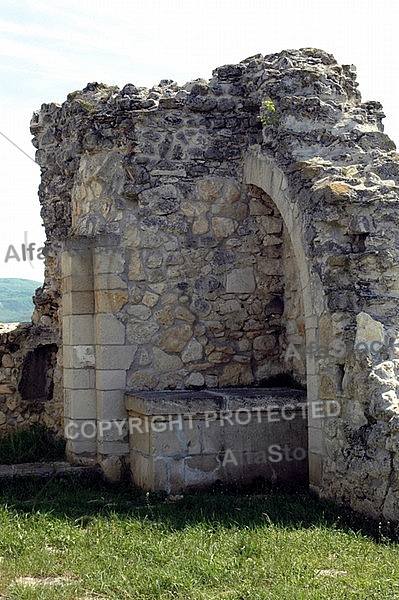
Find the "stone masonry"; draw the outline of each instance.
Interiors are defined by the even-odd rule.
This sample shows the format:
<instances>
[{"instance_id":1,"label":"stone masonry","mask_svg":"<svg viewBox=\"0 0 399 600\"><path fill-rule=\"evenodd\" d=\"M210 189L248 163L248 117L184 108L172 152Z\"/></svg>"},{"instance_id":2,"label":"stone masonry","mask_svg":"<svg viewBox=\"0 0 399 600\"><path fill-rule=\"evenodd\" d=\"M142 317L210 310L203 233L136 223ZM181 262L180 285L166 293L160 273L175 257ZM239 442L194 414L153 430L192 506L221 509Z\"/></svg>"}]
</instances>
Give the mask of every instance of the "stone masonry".
<instances>
[{"instance_id":1,"label":"stone masonry","mask_svg":"<svg viewBox=\"0 0 399 600\"><path fill-rule=\"evenodd\" d=\"M35 329L48 308L57 351L55 373L63 373L54 400L64 404L64 425L80 432L68 439L68 457L75 462L98 461L111 478L127 462L138 439L117 427L104 432L97 425L109 419L124 421L132 407L128 395L145 398L145 394L177 392L272 386L306 387L309 485L317 494L370 515L399 521L399 425L397 332L399 287L398 282L399 160L394 144L382 130L383 109L377 101L362 103L353 66L339 66L331 55L318 49L307 48L251 58L215 69L211 81L195 80L181 87L169 79L148 90L128 83L122 89L94 83L70 95L62 105L46 104L32 117L31 128L42 174L39 194L46 233L46 278L35 313ZM312 410L319 405L340 404L339 414ZM87 439L81 428L89 420L98 434Z\"/></svg>"}]
</instances>

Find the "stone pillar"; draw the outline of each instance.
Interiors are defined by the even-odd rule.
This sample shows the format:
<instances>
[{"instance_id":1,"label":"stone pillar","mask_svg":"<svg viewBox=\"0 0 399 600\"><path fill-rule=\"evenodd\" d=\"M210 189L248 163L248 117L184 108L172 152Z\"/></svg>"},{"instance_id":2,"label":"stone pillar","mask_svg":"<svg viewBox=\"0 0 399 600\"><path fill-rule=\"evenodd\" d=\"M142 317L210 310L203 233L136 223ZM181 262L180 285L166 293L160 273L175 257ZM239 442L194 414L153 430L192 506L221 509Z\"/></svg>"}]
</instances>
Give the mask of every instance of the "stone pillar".
<instances>
[{"instance_id":1,"label":"stone pillar","mask_svg":"<svg viewBox=\"0 0 399 600\"><path fill-rule=\"evenodd\" d=\"M120 477L122 464L121 457L129 454L127 415L124 405L124 396L126 388L126 373L133 360L136 348L126 344L125 324L116 316L128 299L127 283L123 276L124 266L124 249L118 245L118 240L110 236L98 240L93 255L94 292L94 311L96 371L97 440L98 458L107 478L115 480Z\"/></svg>"},{"instance_id":2,"label":"stone pillar","mask_svg":"<svg viewBox=\"0 0 399 600\"><path fill-rule=\"evenodd\" d=\"M96 429L96 412L94 328L94 311L92 251L86 240L68 240L61 258L62 280L62 321L63 359L65 434L67 439L67 456L73 462L89 462L96 459L97 452Z\"/></svg>"}]
</instances>

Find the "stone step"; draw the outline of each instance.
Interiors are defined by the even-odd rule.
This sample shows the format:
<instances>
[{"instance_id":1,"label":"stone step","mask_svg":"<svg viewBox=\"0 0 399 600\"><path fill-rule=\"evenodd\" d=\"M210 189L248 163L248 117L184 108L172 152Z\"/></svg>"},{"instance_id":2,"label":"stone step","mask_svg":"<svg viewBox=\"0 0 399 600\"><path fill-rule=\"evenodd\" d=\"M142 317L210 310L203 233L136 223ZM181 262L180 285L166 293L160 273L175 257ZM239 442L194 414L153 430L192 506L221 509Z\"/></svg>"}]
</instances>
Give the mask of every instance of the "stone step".
<instances>
[{"instance_id":1,"label":"stone step","mask_svg":"<svg viewBox=\"0 0 399 600\"><path fill-rule=\"evenodd\" d=\"M0 465L0 480L24 477L33 477L50 478L55 476L59 477L70 474L79 475L96 475L101 476L102 472L98 465L83 466L81 465L72 465L64 461L58 461L54 462L25 463L9 465Z\"/></svg>"}]
</instances>

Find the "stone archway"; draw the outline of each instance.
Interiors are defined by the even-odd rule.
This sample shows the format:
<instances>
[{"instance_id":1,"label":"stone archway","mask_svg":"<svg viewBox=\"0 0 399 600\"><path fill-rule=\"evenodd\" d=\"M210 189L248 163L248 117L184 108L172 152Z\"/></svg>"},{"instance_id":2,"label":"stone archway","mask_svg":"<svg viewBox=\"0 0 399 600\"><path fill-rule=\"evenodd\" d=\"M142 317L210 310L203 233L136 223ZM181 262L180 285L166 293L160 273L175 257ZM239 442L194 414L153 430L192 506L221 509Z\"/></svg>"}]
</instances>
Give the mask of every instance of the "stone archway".
<instances>
[{"instance_id":1,"label":"stone archway","mask_svg":"<svg viewBox=\"0 0 399 600\"><path fill-rule=\"evenodd\" d=\"M127 387L159 391L197 386L223 387L232 383L232 373L240 384L259 380L243 378L256 356L231 355L229 345L222 342L228 312L216 307L221 319L208 319L211 303L221 292L230 309L238 304L228 294L254 293L254 270L256 256L241 256L235 265L234 248L244 247L241 239L230 240L246 217L240 194L241 183L257 186L271 198L282 217L298 266L306 339L306 377L309 414L310 486L325 497L374 515L398 520L399 487L397 428L398 414L398 282L399 246L398 240L399 172L395 145L383 131L381 104L361 101L353 66L338 65L333 56L311 47L264 56L259 55L214 70L211 81L196 80L180 88L166 79L150 90L129 84L120 90L93 83L69 96L64 105L44 104L31 123L42 171L40 193L47 236L46 302L63 343L65 415L79 417L102 421L106 415L125 418L124 393ZM127 457L128 442L116 431L90 441L74 440L75 458L91 456L102 464ZM271 98L278 118L262 128L258 113L265 98ZM319 408L338 400L342 414L323 419ZM359 342L367 351L363 361L354 352ZM195 252L201 259L200 273L193 269ZM258 243L249 227L244 228L252 244ZM182 255L183 248L190 252L190 264ZM258 321L254 337L265 327ZM61 290L62 306L57 314Z\"/></svg>"},{"instance_id":2,"label":"stone archway","mask_svg":"<svg viewBox=\"0 0 399 600\"><path fill-rule=\"evenodd\" d=\"M320 403L320 375L314 359L314 352L308 350L317 348L319 339L318 330L319 319L323 311L323 291L316 278L311 278L309 270L309 262L306 257L306 250L301 223L301 212L294 199L289 196L289 184L283 172L271 158L254 151L248 153L244 165L244 183L258 186L270 196L280 212L289 236L299 272L299 277L304 314L306 347L306 380L308 408L308 446L309 468L309 484L312 490L318 491L322 482L323 442L322 419L312 411L312 407Z\"/></svg>"}]
</instances>

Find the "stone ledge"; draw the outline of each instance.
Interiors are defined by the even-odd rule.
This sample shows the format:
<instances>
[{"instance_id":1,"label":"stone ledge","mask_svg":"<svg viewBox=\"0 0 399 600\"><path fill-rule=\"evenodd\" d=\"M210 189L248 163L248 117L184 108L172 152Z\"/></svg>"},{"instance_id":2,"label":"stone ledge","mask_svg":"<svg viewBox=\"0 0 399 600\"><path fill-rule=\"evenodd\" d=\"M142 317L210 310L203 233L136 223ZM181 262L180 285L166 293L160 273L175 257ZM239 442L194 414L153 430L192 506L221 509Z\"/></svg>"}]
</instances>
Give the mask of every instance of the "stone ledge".
<instances>
[{"instance_id":1,"label":"stone ledge","mask_svg":"<svg viewBox=\"0 0 399 600\"><path fill-rule=\"evenodd\" d=\"M293 406L292 411L302 412L303 403L306 403L307 397L305 391L288 388L227 388L225 389L208 389L199 391L191 390L137 391L127 391L125 395L125 406L128 412L133 412L145 415L181 414L179 413L193 414L224 410L254 409L269 410L272 405L280 409L287 405Z\"/></svg>"},{"instance_id":2,"label":"stone ledge","mask_svg":"<svg viewBox=\"0 0 399 600\"><path fill-rule=\"evenodd\" d=\"M101 469L97 466L80 466L72 465L67 462L61 461L46 463L48 462L33 463L24 463L9 465L0 465L0 479L4 480L5 479L19 477L44 477L61 476L72 473L77 475L86 474L92 474L101 475Z\"/></svg>"}]
</instances>

